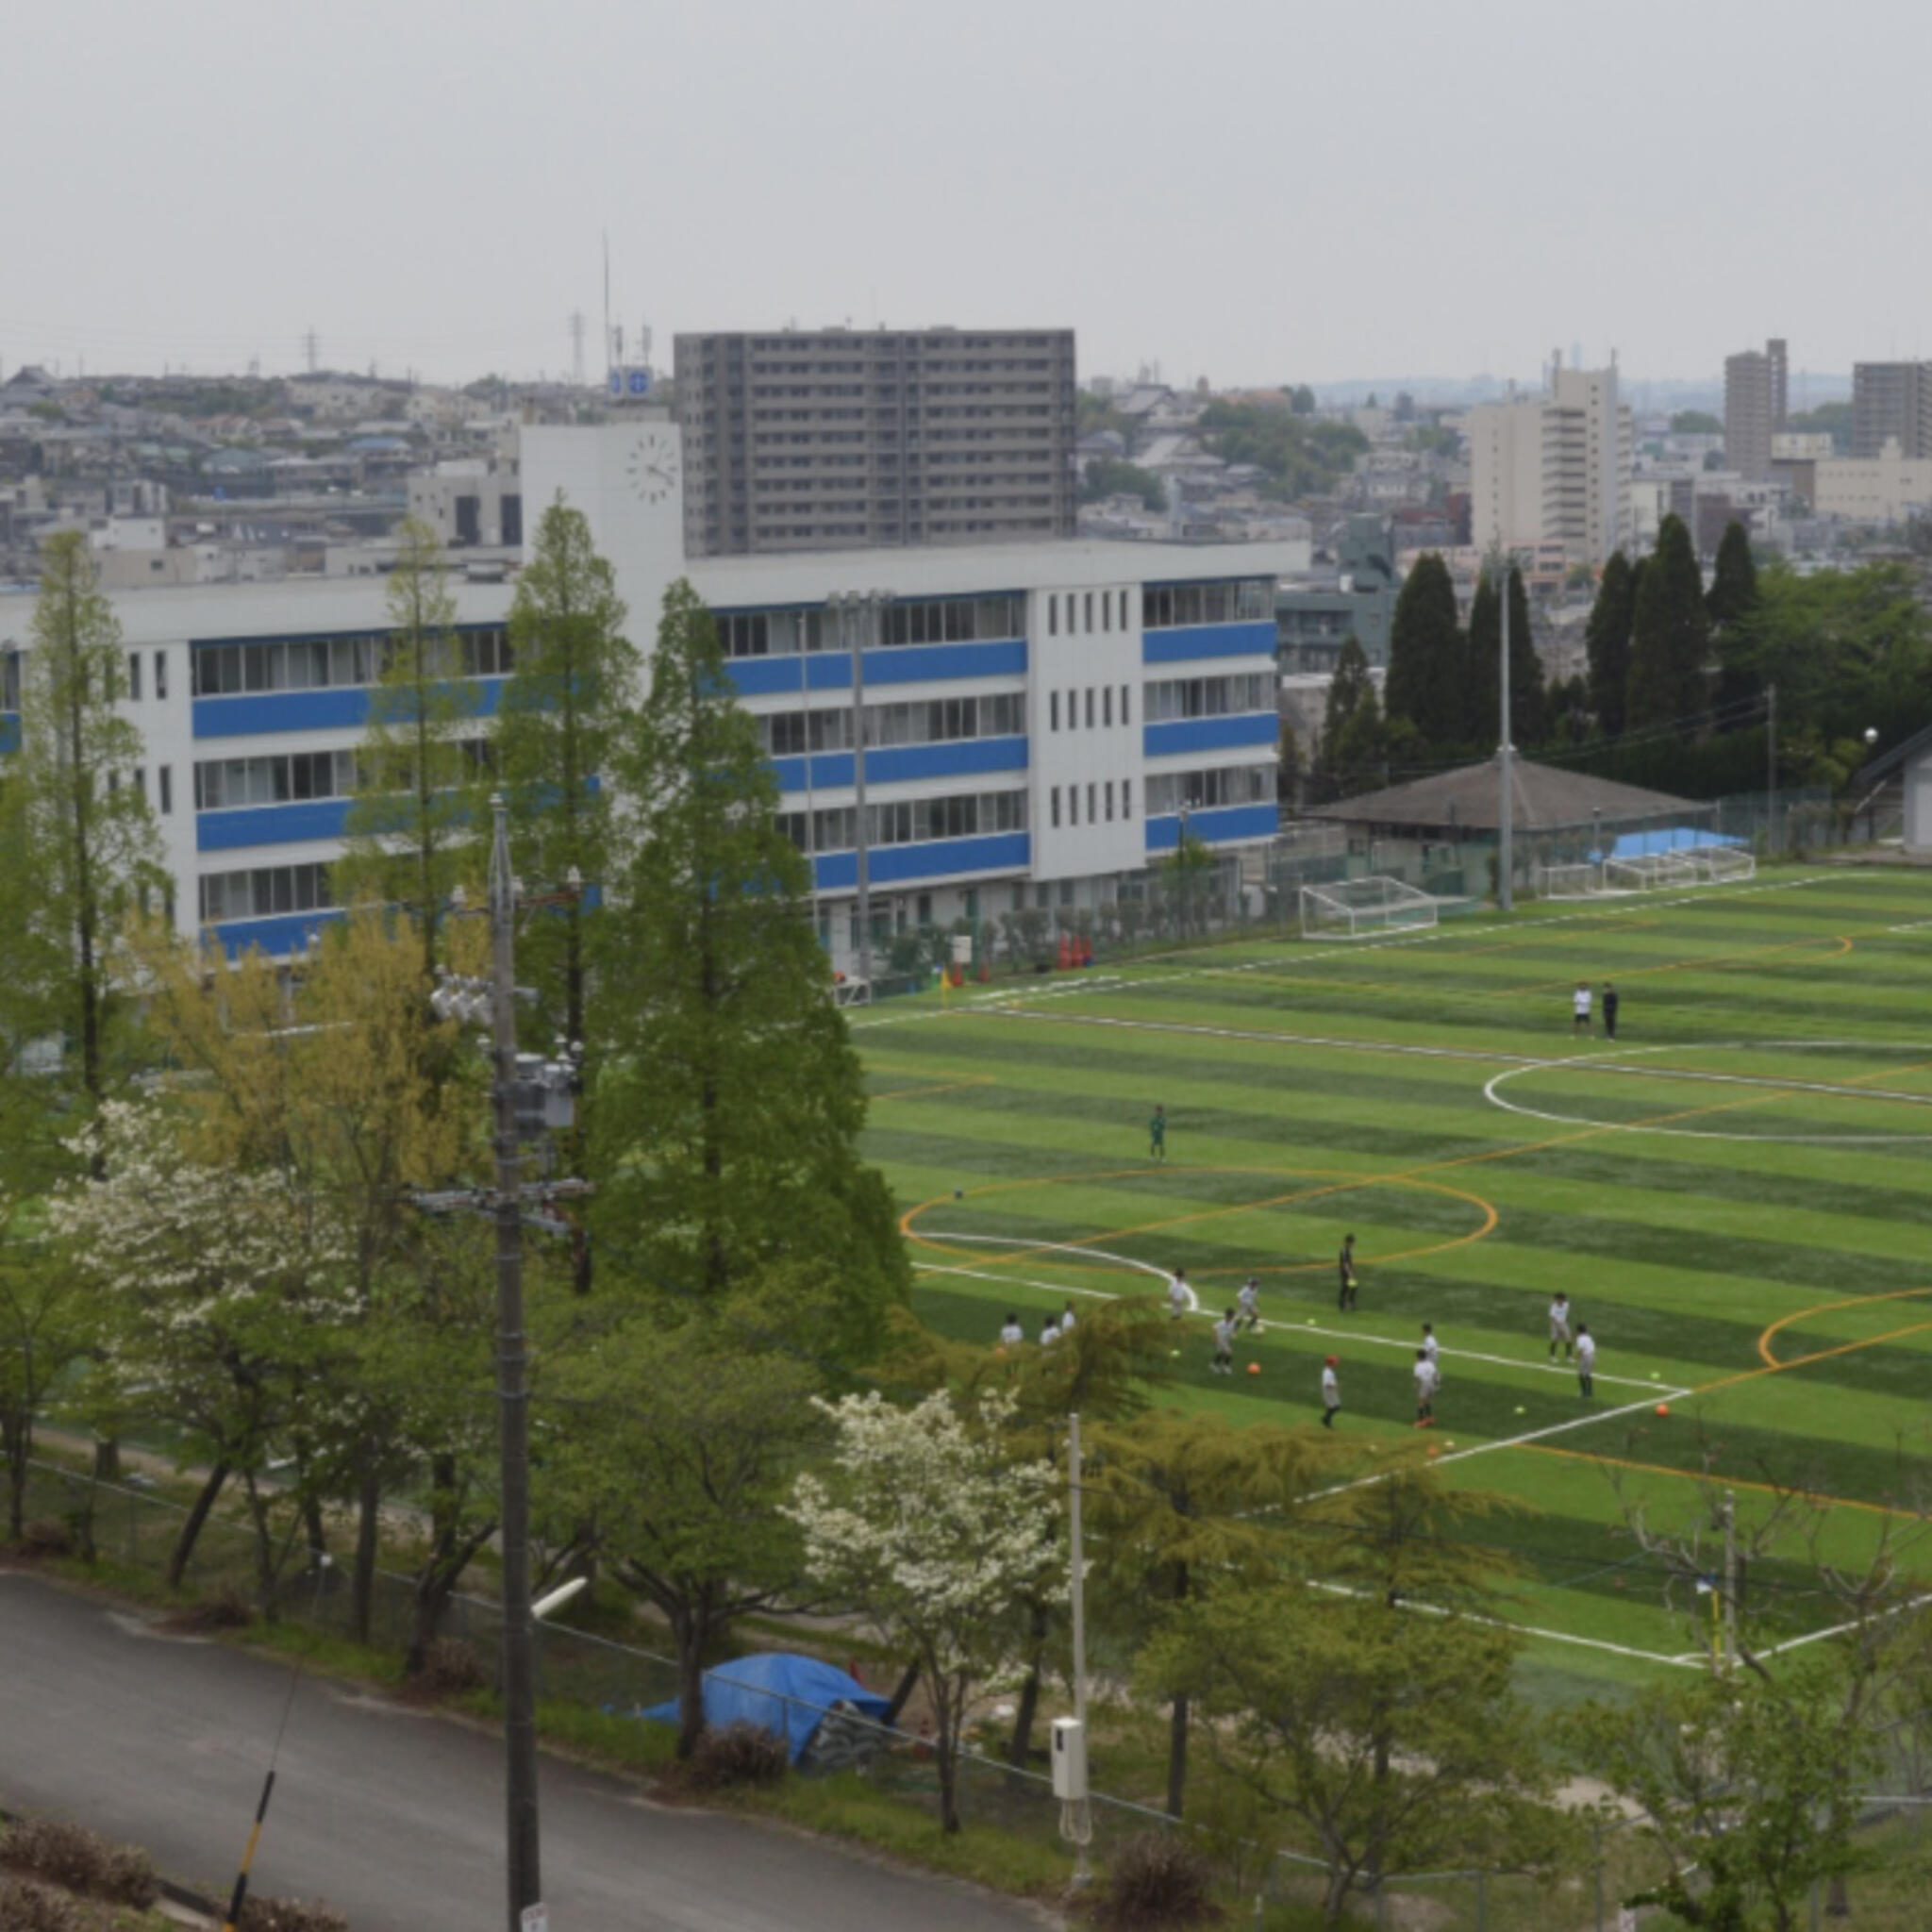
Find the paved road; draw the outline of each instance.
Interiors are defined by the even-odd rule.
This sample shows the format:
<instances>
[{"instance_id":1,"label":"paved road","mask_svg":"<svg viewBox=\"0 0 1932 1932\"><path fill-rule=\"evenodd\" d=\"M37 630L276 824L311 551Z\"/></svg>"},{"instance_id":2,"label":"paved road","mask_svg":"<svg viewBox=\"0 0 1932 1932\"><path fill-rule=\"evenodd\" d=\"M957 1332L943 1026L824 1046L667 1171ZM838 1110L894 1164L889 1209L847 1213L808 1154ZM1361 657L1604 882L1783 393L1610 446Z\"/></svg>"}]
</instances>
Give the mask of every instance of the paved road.
<instances>
[{"instance_id":1,"label":"paved road","mask_svg":"<svg viewBox=\"0 0 1932 1932\"><path fill-rule=\"evenodd\" d=\"M32 1574L0 1570L0 1807L56 1813L149 1849L171 1877L225 1898L251 1819L290 1679L286 1668L216 1644L158 1635L139 1618L59 1590ZM308 1679L297 1690L254 1881L258 1891L329 1899L359 1932L474 1932L506 1924L501 1744L494 1737ZM623 1783L545 1758L540 1782L543 1875L554 1932L849 1932L849 1928L917 1928L917 1932L1038 1932L1039 1918L987 1894L879 1867L755 1823L647 1807Z\"/></svg>"}]
</instances>

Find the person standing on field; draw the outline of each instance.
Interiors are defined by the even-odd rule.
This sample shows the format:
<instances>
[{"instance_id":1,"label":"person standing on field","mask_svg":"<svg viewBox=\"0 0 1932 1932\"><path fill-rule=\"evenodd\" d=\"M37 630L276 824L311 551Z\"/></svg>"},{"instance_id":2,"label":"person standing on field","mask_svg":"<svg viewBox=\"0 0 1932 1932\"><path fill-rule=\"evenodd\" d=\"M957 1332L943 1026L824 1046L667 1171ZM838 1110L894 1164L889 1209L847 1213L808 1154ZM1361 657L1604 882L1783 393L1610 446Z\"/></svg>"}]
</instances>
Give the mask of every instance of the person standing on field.
<instances>
[{"instance_id":1,"label":"person standing on field","mask_svg":"<svg viewBox=\"0 0 1932 1932\"><path fill-rule=\"evenodd\" d=\"M1351 1232L1346 1235L1339 1257L1339 1286L1338 1307L1340 1311L1348 1311L1356 1307L1357 1285L1354 1262L1355 1235Z\"/></svg>"},{"instance_id":2,"label":"person standing on field","mask_svg":"<svg viewBox=\"0 0 1932 1932\"><path fill-rule=\"evenodd\" d=\"M1615 1041L1620 1002L1620 997L1612 982L1606 981L1602 995L1602 1008L1606 1041Z\"/></svg>"},{"instance_id":3,"label":"person standing on field","mask_svg":"<svg viewBox=\"0 0 1932 1932\"><path fill-rule=\"evenodd\" d=\"M1336 1415L1341 1407L1338 1370L1339 1358L1331 1355L1325 1360L1321 1378L1321 1392L1324 1411L1323 1422L1324 1427L1333 1428Z\"/></svg>"},{"instance_id":4,"label":"person standing on field","mask_svg":"<svg viewBox=\"0 0 1932 1932\"><path fill-rule=\"evenodd\" d=\"M1014 1346L1024 1342L1024 1330L1016 1313L1008 1312L1000 1332L999 1340L1002 1346Z\"/></svg>"},{"instance_id":5,"label":"person standing on field","mask_svg":"<svg viewBox=\"0 0 1932 1932\"><path fill-rule=\"evenodd\" d=\"M1559 1291L1556 1294L1549 1307L1549 1354L1551 1361L1555 1360L1557 1347L1560 1341L1566 1359L1573 1354L1573 1343L1570 1305L1566 1294Z\"/></svg>"},{"instance_id":6,"label":"person standing on field","mask_svg":"<svg viewBox=\"0 0 1932 1932\"><path fill-rule=\"evenodd\" d=\"M1425 1348L1417 1348L1413 1373L1417 1400L1416 1427L1421 1428L1434 1426L1432 1404L1434 1393L1440 1383L1440 1377L1435 1364Z\"/></svg>"},{"instance_id":7,"label":"person standing on field","mask_svg":"<svg viewBox=\"0 0 1932 1932\"><path fill-rule=\"evenodd\" d=\"M1177 1321L1182 1319L1197 1306L1196 1296L1187 1281L1184 1268L1176 1268L1170 1279L1168 1290L1171 1320Z\"/></svg>"},{"instance_id":8,"label":"person standing on field","mask_svg":"<svg viewBox=\"0 0 1932 1932\"><path fill-rule=\"evenodd\" d=\"M1261 1326L1258 1312L1258 1279L1251 1274L1239 1290L1237 1300L1241 1324L1252 1332L1257 1332Z\"/></svg>"},{"instance_id":9,"label":"person standing on field","mask_svg":"<svg viewBox=\"0 0 1932 1932\"><path fill-rule=\"evenodd\" d=\"M1590 1334L1587 1324L1578 1323L1575 1346L1575 1357L1581 1394L1586 1398L1593 1397L1593 1370L1596 1354L1596 1341Z\"/></svg>"},{"instance_id":10,"label":"person standing on field","mask_svg":"<svg viewBox=\"0 0 1932 1932\"><path fill-rule=\"evenodd\" d=\"M1592 996L1589 983L1578 981L1573 998L1573 1034L1579 1033L1587 1037L1592 1034L1591 1016Z\"/></svg>"},{"instance_id":11,"label":"person standing on field","mask_svg":"<svg viewBox=\"0 0 1932 1932\"><path fill-rule=\"evenodd\" d=\"M1161 1162L1165 1161L1165 1151L1166 1119L1163 1106L1158 1103L1149 1124L1150 1147L1149 1152L1151 1159Z\"/></svg>"},{"instance_id":12,"label":"person standing on field","mask_svg":"<svg viewBox=\"0 0 1932 1932\"><path fill-rule=\"evenodd\" d=\"M1230 1307L1213 1324L1214 1352L1211 1367L1212 1372L1221 1374L1232 1374L1232 1341L1237 1324L1236 1310Z\"/></svg>"},{"instance_id":13,"label":"person standing on field","mask_svg":"<svg viewBox=\"0 0 1932 1932\"><path fill-rule=\"evenodd\" d=\"M1421 1350L1436 1372L1436 1388L1441 1388L1440 1354L1439 1343L1431 1324L1425 1322L1422 1326L1422 1340Z\"/></svg>"}]
</instances>

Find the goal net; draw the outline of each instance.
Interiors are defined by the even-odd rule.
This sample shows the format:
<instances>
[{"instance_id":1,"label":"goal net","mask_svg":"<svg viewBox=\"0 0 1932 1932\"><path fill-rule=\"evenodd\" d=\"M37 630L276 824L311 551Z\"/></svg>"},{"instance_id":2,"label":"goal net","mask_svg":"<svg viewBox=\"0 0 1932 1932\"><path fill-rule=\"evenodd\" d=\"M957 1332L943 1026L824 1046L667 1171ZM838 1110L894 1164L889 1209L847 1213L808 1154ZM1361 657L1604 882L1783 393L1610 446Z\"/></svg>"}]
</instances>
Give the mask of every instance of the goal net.
<instances>
[{"instance_id":1,"label":"goal net","mask_svg":"<svg viewBox=\"0 0 1932 1932\"><path fill-rule=\"evenodd\" d=\"M1663 851L1605 860L1602 869L1605 891L1627 892L1662 889L1695 881L1699 876L1687 853Z\"/></svg>"},{"instance_id":2,"label":"goal net","mask_svg":"<svg viewBox=\"0 0 1932 1932\"><path fill-rule=\"evenodd\" d=\"M1301 929L1305 937L1318 939L1353 939L1390 931L1435 928L1438 924L1439 902L1431 895L1392 877L1378 875L1301 888L1300 896Z\"/></svg>"},{"instance_id":3,"label":"goal net","mask_svg":"<svg viewBox=\"0 0 1932 1932\"><path fill-rule=\"evenodd\" d=\"M1539 864L1532 870L1532 885L1538 897L1556 900L1575 900L1600 895L1605 890L1603 868L1598 862Z\"/></svg>"}]
</instances>

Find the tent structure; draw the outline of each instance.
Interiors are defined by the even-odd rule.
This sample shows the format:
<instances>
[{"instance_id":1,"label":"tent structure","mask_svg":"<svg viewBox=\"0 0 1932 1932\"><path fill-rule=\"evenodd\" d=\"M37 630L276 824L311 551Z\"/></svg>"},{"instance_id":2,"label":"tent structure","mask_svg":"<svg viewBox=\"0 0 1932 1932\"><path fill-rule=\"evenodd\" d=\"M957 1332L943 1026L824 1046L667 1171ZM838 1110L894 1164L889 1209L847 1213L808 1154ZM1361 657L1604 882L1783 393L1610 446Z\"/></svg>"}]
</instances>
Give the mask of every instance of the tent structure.
<instances>
[{"instance_id":1,"label":"tent structure","mask_svg":"<svg viewBox=\"0 0 1932 1932\"><path fill-rule=\"evenodd\" d=\"M1517 758L1511 759L1511 826L1516 833L1670 824L1690 827L1713 816L1714 806ZM1358 826L1385 836L1441 840L1497 833L1502 820L1500 787L1495 760L1486 760L1410 783L1347 798L1313 809L1307 816Z\"/></svg>"},{"instance_id":2,"label":"tent structure","mask_svg":"<svg viewBox=\"0 0 1932 1932\"><path fill-rule=\"evenodd\" d=\"M791 1762L798 1763L834 1706L848 1706L869 1720L884 1722L891 1700L871 1691L846 1672L809 1657L786 1653L766 1653L743 1657L704 1673L703 1698L707 1724L721 1727L739 1721L751 1723L786 1740ZM645 1719L675 1724L679 1721L679 1707L675 1700L639 1711Z\"/></svg>"}]
</instances>

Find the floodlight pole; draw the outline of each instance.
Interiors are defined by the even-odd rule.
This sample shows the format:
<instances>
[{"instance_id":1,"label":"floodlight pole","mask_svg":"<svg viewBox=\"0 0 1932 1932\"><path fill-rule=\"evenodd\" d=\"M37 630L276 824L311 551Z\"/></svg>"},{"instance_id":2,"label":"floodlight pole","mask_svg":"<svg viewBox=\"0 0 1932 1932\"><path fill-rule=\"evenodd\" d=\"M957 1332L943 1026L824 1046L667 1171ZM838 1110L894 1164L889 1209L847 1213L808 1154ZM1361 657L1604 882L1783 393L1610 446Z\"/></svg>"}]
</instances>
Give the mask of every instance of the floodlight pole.
<instances>
[{"instance_id":1,"label":"floodlight pole","mask_svg":"<svg viewBox=\"0 0 1932 1932\"><path fill-rule=\"evenodd\" d=\"M1500 801L1498 863L1498 909L1507 912L1513 908L1513 805L1510 686L1509 588L1510 559L1507 551L1502 554L1501 615L1499 660L1500 694L1499 704L1500 738L1498 756Z\"/></svg>"}]
</instances>

